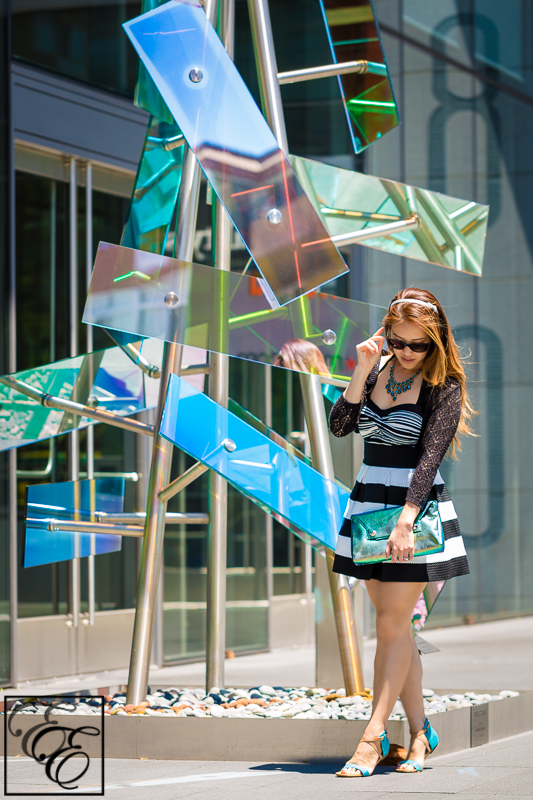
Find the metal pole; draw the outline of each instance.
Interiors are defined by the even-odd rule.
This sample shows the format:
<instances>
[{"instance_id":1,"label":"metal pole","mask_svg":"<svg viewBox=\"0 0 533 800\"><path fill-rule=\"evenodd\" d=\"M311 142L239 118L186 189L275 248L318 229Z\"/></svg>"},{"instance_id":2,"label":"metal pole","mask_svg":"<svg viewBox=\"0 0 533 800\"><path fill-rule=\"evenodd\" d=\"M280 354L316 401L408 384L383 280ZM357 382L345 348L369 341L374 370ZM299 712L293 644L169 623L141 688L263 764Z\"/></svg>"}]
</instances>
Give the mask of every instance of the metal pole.
<instances>
[{"instance_id":1,"label":"metal pole","mask_svg":"<svg viewBox=\"0 0 533 800\"><path fill-rule=\"evenodd\" d=\"M92 163L87 161L86 168L86 288L88 293L92 274L93 258L92 190ZM89 625L94 626L95 622L95 557L93 552L96 546L95 537L91 536L91 554L87 557L88 573L88 603ZM94 425L89 425L86 430L87 479L94 480ZM93 329L91 325L86 325L86 348L88 353L93 352ZM91 388L94 380L92 361L88 364L91 371L90 382Z\"/></svg>"},{"instance_id":2,"label":"metal pole","mask_svg":"<svg viewBox=\"0 0 533 800\"><path fill-rule=\"evenodd\" d=\"M69 315L70 337L70 357L78 356L78 270L77 201L77 163L75 158L70 158L70 170L69 199ZM71 604L72 624L74 628L78 628L80 608L80 558L76 555L71 561ZM75 430L70 433L69 464L69 477L71 481L77 481L79 477L79 432ZM75 554L79 545L78 537L76 537Z\"/></svg>"},{"instance_id":3,"label":"metal pole","mask_svg":"<svg viewBox=\"0 0 533 800\"><path fill-rule=\"evenodd\" d=\"M365 74L367 73L387 76L387 67L383 64L375 63L362 60L347 62L335 64L331 64L301 69L282 73L278 73L278 81L280 85L317 79L334 76L354 73Z\"/></svg>"},{"instance_id":4,"label":"metal pole","mask_svg":"<svg viewBox=\"0 0 533 800\"><path fill-rule=\"evenodd\" d=\"M224 682L226 623L227 516L227 481L215 471L209 471L209 520L207 548L206 647L206 690L210 691L212 687L223 688ZM216 319L220 333L218 353L210 353L209 396L223 407L227 407L229 386L229 357L224 354L229 303L224 289L220 297L216 298ZM215 268L229 272L231 267L231 245L233 225L221 203L217 200L215 204ZM221 0L218 30L221 39L229 55L233 58L235 0Z\"/></svg>"},{"instance_id":5,"label":"metal pole","mask_svg":"<svg viewBox=\"0 0 533 800\"><path fill-rule=\"evenodd\" d=\"M145 699L148 683L158 589L162 565L166 504L159 499L159 493L168 485L171 466L172 444L159 434L159 430L170 376L174 372L178 372L181 364L182 346L166 342L162 363L158 405L155 424L156 433L152 457L148 491L147 512L139 575L136 610L128 681L127 702L137 705ZM184 157L176 230L178 236L176 258L192 262L200 186L200 169L193 152L187 148Z\"/></svg>"},{"instance_id":6,"label":"metal pole","mask_svg":"<svg viewBox=\"0 0 533 800\"><path fill-rule=\"evenodd\" d=\"M282 150L288 157L288 146L280 90L278 80L268 0L248 0L254 48L264 114L272 129ZM346 691L348 695L363 689L362 665L355 632L355 617L347 578L332 572L333 553L327 551L328 572ZM306 420L309 432L314 465L327 479L334 480L334 474L319 376L300 375Z\"/></svg>"},{"instance_id":7,"label":"metal pole","mask_svg":"<svg viewBox=\"0 0 533 800\"><path fill-rule=\"evenodd\" d=\"M272 649L273 615L274 579L273 566L274 568L273 553L274 546L273 537L273 517L269 514L264 514L265 526L265 535L266 557L265 561L266 575L266 592L268 603L268 641L269 649ZM265 412L264 419L267 426L272 429L272 367L266 364L264 368L265 382L264 392L265 394Z\"/></svg>"}]
</instances>

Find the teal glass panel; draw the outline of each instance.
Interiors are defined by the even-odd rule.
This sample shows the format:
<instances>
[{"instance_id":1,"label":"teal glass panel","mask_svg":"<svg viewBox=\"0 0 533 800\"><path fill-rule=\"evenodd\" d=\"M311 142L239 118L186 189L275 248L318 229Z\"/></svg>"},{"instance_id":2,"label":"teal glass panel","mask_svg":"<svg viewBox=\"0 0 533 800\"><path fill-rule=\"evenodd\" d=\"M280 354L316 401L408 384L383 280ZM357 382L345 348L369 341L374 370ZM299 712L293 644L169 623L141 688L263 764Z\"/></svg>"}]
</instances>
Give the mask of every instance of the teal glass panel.
<instances>
[{"instance_id":1,"label":"teal glass panel","mask_svg":"<svg viewBox=\"0 0 533 800\"><path fill-rule=\"evenodd\" d=\"M257 279L128 248L101 242L98 251L83 319L86 323L120 330L144 336L176 342L263 363L273 363L283 345L295 339L305 339L322 353L330 375L335 378L349 379L355 366L356 345L374 333L380 325L385 309L319 292L312 292L283 307L272 308ZM310 362L309 373L315 371Z\"/></svg>"},{"instance_id":2,"label":"teal glass panel","mask_svg":"<svg viewBox=\"0 0 533 800\"><path fill-rule=\"evenodd\" d=\"M27 383L39 391L125 416L156 406L159 381L148 377L117 347L57 362L34 369L16 373L12 376ZM57 410L43 407L36 401L1 383L0 377L0 450L4 450L57 436L70 430L82 428L94 421Z\"/></svg>"},{"instance_id":3,"label":"teal glass panel","mask_svg":"<svg viewBox=\"0 0 533 800\"><path fill-rule=\"evenodd\" d=\"M169 385L161 429L163 435L190 455L218 472L246 496L264 508L274 512L323 545L334 549L342 519L342 515L349 493L333 482L326 479L306 463L295 458L282 447L173 374ZM191 426L191 420L202 422Z\"/></svg>"},{"instance_id":4,"label":"teal glass panel","mask_svg":"<svg viewBox=\"0 0 533 800\"><path fill-rule=\"evenodd\" d=\"M199 161L211 185L228 212L245 244L277 300L282 305L347 272L348 268L330 239L322 221L312 206L262 114L200 5L195 2L170 2L124 25L125 29L138 54L150 73L186 139Z\"/></svg>"},{"instance_id":5,"label":"teal glass panel","mask_svg":"<svg viewBox=\"0 0 533 800\"><path fill-rule=\"evenodd\" d=\"M330 235L335 236L357 232L370 234L372 228L411 219L416 216L418 220L417 227L404 230L393 230L389 233L377 231L375 237L370 236L357 243L396 254L479 276L482 271L489 210L488 206L364 174L343 169L312 160L291 155L291 162L316 210L321 214Z\"/></svg>"},{"instance_id":6,"label":"teal glass panel","mask_svg":"<svg viewBox=\"0 0 533 800\"><path fill-rule=\"evenodd\" d=\"M398 125L400 121L374 11L370 0L319 0L329 35L332 54L334 63L361 61L361 72L352 73L339 76L339 81L345 102L355 150L357 154Z\"/></svg>"},{"instance_id":7,"label":"teal glass panel","mask_svg":"<svg viewBox=\"0 0 533 800\"><path fill-rule=\"evenodd\" d=\"M174 120L153 80L142 62L139 62L138 80L135 88L134 99L134 104L148 112L159 120L170 124L174 124ZM142 9L143 14L156 8L163 4L165 0L143 0Z\"/></svg>"},{"instance_id":8,"label":"teal glass panel","mask_svg":"<svg viewBox=\"0 0 533 800\"><path fill-rule=\"evenodd\" d=\"M27 486L24 552L23 560L24 567L43 565L85 556L113 552L121 549L122 537L108 534L92 534L73 531L50 531L48 527L50 519L64 522L87 521L95 521L94 512L119 513L123 511L124 489L124 478L98 478L97 479Z\"/></svg>"},{"instance_id":9,"label":"teal glass panel","mask_svg":"<svg viewBox=\"0 0 533 800\"><path fill-rule=\"evenodd\" d=\"M123 245L157 253L163 253L176 206L181 179L184 139L177 125L161 122L152 117L148 127L129 212L122 239Z\"/></svg>"}]
</instances>

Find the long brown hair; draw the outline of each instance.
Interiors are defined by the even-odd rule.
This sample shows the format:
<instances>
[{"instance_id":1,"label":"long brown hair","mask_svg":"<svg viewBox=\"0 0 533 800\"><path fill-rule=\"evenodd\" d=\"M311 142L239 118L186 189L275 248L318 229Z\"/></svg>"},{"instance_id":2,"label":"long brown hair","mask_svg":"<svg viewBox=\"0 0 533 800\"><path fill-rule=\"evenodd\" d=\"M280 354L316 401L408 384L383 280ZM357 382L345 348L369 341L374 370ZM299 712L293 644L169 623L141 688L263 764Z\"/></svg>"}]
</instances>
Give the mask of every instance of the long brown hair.
<instances>
[{"instance_id":1,"label":"long brown hair","mask_svg":"<svg viewBox=\"0 0 533 800\"><path fill-rule=\"evenodd\" d=\"M327 366L323 355L319 349L315 344L303 339L293 339L284 343L274 361L274 366L282 366L289 369L321 375L326 377L330 377L330 372Z\"/></svg>"},{"instance_id":2,"label":"long brown hair","mask_svg":"<svg viewBox=\"0 0 533 800\"><path fill-rule=\"evenodd\" d=\"M450 326L440 302L431 292L423 289L411 288L402 290L396 294L383 321L387 338L390 339L392 325L405 321L419 326L431 340L432 344L422 364L422 377L430 386L443 387L448 377L454 379L459 383L461 390L461 415L458 429L451 446L452 456L456 457L456 451L461 449L460 437L466 435L474 435L470 425L470 420L473 414L477 413L472 407L467 389L465 372L459 351ZM434 305L437 311L425 305L404 302L392 306L393 301L411 299Z\"/></svg>"}]
</instances>

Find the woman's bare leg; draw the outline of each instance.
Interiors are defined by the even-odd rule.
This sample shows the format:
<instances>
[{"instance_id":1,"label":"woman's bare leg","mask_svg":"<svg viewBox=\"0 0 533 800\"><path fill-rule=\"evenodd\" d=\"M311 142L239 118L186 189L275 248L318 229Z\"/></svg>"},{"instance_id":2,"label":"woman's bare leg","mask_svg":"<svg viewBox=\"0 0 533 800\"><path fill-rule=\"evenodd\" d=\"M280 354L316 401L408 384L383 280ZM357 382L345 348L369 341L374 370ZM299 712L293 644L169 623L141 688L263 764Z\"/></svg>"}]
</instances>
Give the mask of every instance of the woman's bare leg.
<instances>
[{"instance_id":1,"label":"woman's bare leg","mask_svg":"<svg viewBox=\"0 0 533 800\"><path fill-rule=\"evenodd\" d=\"M420 656L411 630L412 648L412 656L411 665L404 685L400 694L400 698L409 722L410 731L412 735L408 758L423 764L426 753L426 740L414 738L421 731L424 726L426 716L424 710L422 690L422 679L423 671ZM405 771L412 771L408 766Z\"/></svg>"},{"instance_id":2,"label":"woman's bare leg","mask_svg":"<svg viewBox=\"0 0 533 800\"><path fill-rule=\"evenodd\" d=\"M374 682L372 715L365 732L368 737L377 737L385 730L389 716L406 682L413 658L413 640L411 628L411 618L412 612L425 584L419 583L382 582L371 580L365 583L376 612L377 645L374 669ZM374 767L378 759L376 752L372 746L362 740L351 760L370 770Z\"/></svg>"}]
</instances>

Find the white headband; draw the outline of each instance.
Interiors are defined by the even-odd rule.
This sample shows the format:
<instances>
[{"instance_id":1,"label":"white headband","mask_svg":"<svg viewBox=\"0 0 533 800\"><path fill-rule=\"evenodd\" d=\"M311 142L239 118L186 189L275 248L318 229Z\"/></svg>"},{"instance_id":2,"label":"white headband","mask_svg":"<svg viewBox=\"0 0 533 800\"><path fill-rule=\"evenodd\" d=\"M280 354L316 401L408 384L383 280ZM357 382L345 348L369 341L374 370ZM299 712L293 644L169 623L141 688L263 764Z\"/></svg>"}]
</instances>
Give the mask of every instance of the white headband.
<instances>
[{"instance_id":1,"label":"white headband","mask_svg":"<svg viewBox=\"0 0 533 800\"><path fill-rule=\"evenodd\" d=\"M402 298L392 302L390 308L398 304L405 303L412 303L423 306L429 308L438 314L438 308L434 304L424 301L412 298Z\"/></svg>"}]
</instances>

